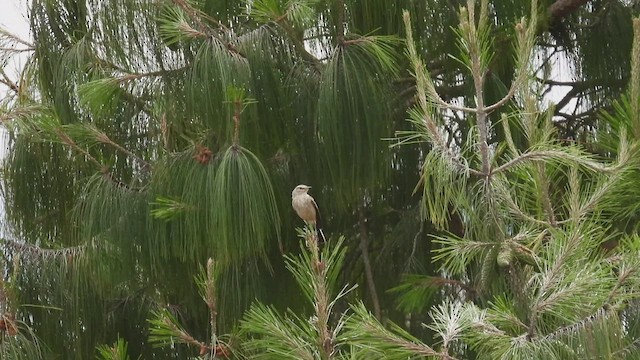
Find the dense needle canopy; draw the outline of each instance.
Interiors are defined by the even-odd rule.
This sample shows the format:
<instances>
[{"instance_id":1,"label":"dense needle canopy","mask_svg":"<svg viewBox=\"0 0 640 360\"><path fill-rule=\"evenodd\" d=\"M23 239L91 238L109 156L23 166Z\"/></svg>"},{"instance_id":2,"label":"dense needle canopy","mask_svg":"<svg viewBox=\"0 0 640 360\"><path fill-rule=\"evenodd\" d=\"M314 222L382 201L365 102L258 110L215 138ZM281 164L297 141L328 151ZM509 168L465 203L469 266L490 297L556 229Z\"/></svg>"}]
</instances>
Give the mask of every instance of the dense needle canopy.
<instances>
[{"instance_id":1,"label":"dense needle canopy","mask_svg":"<svg viewBox=\"0 0 640 360\"><path fill-rule=\"evenodd\" d=\"M0 64L23 53L29 58L17 76L6 70L0 71L0 118L8 133L9 151L2 164L2 190L5 214L0 250L0 359L110 359L119 354L152 359L183 359L214 351L218 335L241 356L272 359L297 343L312 358L376 358L507 359L604 357L633 359L638 350L638 211L640 202L637 143L640 138L640 35L638 0L423 0L32 0L29 5L30 39L21 39L0 30ZM308 253L294 229L301 224L291 208L290 190L300 183L313 184L313 196L322 206L324 232L329 239L326 264ZM335 343L315 343L314 330ZM328 327L317 327L320 314ZM323 308L317 303L336 298Z\"/></svg>"}]
</instances>

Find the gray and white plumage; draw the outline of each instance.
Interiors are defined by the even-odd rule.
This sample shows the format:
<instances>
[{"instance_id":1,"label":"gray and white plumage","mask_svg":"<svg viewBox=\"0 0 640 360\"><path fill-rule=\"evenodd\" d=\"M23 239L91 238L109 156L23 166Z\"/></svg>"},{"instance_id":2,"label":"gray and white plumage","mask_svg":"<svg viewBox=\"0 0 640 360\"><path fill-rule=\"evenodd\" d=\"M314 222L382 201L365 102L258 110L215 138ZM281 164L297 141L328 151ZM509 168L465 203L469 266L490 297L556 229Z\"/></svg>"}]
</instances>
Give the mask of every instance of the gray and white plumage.
<instances>
[{"instance_id":1,"label":"gray and white plumage","mask_svg":"<svg viewBox=\"0 0 640 360\"><path fill-rule=\"evenodd\" d=\"M324 235L320 228L320 215L316 201L314 199L308 192L311 187L302 184L295 187L292 192L292 207L301 219L315 226L318 233L324 242Z\"/></svg>"}]
</instances>

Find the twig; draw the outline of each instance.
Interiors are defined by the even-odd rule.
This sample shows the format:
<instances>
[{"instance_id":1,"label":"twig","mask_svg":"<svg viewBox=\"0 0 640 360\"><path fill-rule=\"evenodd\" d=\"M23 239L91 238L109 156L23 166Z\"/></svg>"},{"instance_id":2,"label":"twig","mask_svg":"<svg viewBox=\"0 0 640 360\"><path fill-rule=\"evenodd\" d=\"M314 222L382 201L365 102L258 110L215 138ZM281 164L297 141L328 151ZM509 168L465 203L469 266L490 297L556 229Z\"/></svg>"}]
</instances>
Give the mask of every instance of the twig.
<instances>
[{"instance_id":1,"label":"twig","mask_svg":"<svg viewBox=\"0 0 640 360\"><path fill-rule=\"evenodd\" d=\"M359 216L360 242L360 249L362 253L362 257L367 284L373 305L375 317L379 320L382 320L381 309L376 289L371 265L369 255L369 245L368 230L366 226L366 218L364 213L364 209L361 205L358 210Z\"/></svg>"},{"instance_id":2,"label":"twig","mask_svg":"<svg viewBox=\"0 0 640 360\"><path fill-rule=\"evenodd\" d=\"M4 238L0 238L0 244L17 252L33 255L46 259L73 256L80 255L84 253L86 246L83 245L58 249L43 248L38 246L19 241Z\"/></svg>"},{"instance_id":3,"label":"twig","mask_svg":"<svg viewBox=\"0 0 640 360\"><path fill-rule=\"evenodd\" d=\"M215 350L217 346L217 305L216 294L215 271L215 265L213 259L209 257L207 264L207 268L206 289L205 300L210 313L211 342L210 345L210 355L215 357Z\"/></svg>"},{"instance_id":4,"label":"twig","mask_svg":"<svg viewBox=\"0 0 640 360\"><path fill-rule=\"evenodd\" d=\"M185 0L173 0L173 3L185 11L196 24L200 28L195 31L214 38L224 45L228 51L246 59L246 56L242 53L229 42L225 41L216 31L202 21L202 17L215 23L219 26L226 32L230 32L230 30L217 20L214 19L200 11L194 8Z\"/></svg>"},{"instance_id":5,"label":"twig","mask_svg":"<svg viewBox=\"0 0 640 360\"><path fill-rule=\"evenodd\" d=\"M11 80L4 70L0 68L0 75L2 75L3 79L0 79L0 83L2 83L6 85L13 91L17 94L19 93L19 87L16 83Z\"/></svg>"},{"instance_id":6,"label":"twig","mask_svg":"<svg viewBox=\"0 0 640 360\"><path fill-rule=\"evenodd\" d=\"M470 168L467 164L460 160L460 157L454 153L441 133L438 125L431 115L431 108L434 100L438 106L454 111L461 111L471 113L476 112L476 109L455 106L448 103L441 98L435 89L433 82L430 78L421 59L417 52L413 38L409 12L405 11L403 17L406 29L407 41L410 60L415 73L418 103L423 115L423 121L429 135L435 148L441 152L453 165L464 173L473 175L486 176L485 172L480 171ZM428 93L431 99L428 99L427 94Z\"/></svg>"},{"instance_id":7,"label":"twig","mask_svg":"<svg viewBox=\"0 0 640 360\"><path fill-rule=\"evenodd\" d=\"M123 153L135 159L142 165L143 169L150 170L151 168L151 164L138 155L120 145L112 140L104 133L96 129L97 133L97 139L101 142L112 146Z\"/></svg>"},{"instance_id":8,"label":"twig","mask_svg":"<svg viewBox=\"0 0 640 360\"><path fill-rule=\"evenodd\" d=\"M466 291L471 295L477 294L478 290L471 286L459 280L443 278L444 277L430 277L431 282L430 284L438 286L449 285L453 286L457 286Z\"/></svg>"},{"instance_id":9,"label":"twig","mask_svg":"<svg viewBox=\"0 0 640 360\"><path fill-rule=\"evenodd\" d=\"M490 163L489 155L488 136L487 110L484 104L484 85L486 73L481 58L482 57L478 32L483 31L483 23L487 20L480 16L480 23L476 27L475 20L475 16L474 1L468 1L467 16L461 19L460 27L468 29L462 33L466 33L468 43L467 45L469 53L471 73L474 81L476 105L475 113L479 136L479 142L482 164L482 168L481 172L489 179Z\"/></svg>"},{"instance_id":10,"label":"twig","mask_svg":"<svg viewBox=\"0 0 640 360\"><path fill-rule=\"evenodd\" d=\"M76 151L83 155L98 168L101 174L107 179L116 185L122 188L129 190L134 190L123 182L114 178L110 172L109 168L101 163L87 151L79 146L67 135L58 128L55 132L63 143L66 144Z\"/></svg>"},{"instance_id":11,"label":"twig","mask_svg":"<svg viewBox=\"0 0 640 360\"><path fill-rule=\"evenodd\" d=\"M105 166L101 163L86 150L77 145L77 143L61 130L56 128L55 132L63 143L69 146L76 151L80 153L90 160L94 165L102 171L104 172Z\"/></svg>"},{"instance_id":12,"label":"twig","mask_svg":"<svg viewBox=\"0 0 640 360\"><path fill-rule=\"evenodd\" d=\"M242 102L239 98L234 101L234 115L233 113L234 128L233 145L236 146L239 144L240 128L240 118L242 110Z\"/></svg>"},{"instance_id":13,"label":"twig","mask_svg":"<svg viewBox=\"0 0 640 360\"><path fill-rule=\"evenodd\" d=\"M339 45L345 45L344 21L345 13L345 7L344 0L336 0L337 13L338 11L337 17L336 30L337 34L336 35L336 39Z\"/></svg>"},{"instance_id":14,"label":"twig","mask_svg":"<svg viewBox=\"0 0 640 360\"><path fill-rule=\"evenodd\" d=\"M547 214L548 221L552 227L556 227L557 225L555 214L549 194L549 183L545 169L544 164L540 163L536 163L536 177L540 185L540 195L542 200L542 204L544 209Z\"/></svg>"},{"instance_id":15,"label":"twig","mask_svg":"<svg viewBox=\"0 0 640 360\"><path fill-rule=\"evenodd\" d=\"M35 49L35 45L6 30L7 29L0 28L0 35L15 42L25 46L29 48L30 49Z\"/></svg>"}]
</instances>

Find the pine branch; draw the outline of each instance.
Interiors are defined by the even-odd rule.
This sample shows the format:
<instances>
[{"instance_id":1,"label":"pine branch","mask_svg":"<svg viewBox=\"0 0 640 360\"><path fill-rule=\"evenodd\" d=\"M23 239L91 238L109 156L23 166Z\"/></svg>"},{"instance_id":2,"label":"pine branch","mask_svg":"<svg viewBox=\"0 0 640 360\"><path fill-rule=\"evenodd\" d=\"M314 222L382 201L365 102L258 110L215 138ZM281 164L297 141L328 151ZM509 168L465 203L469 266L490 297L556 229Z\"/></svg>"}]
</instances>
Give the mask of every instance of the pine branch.
<instances>
[{"instance_id":1,"label":"pine branch","mask_svg":"<svg viewBox=\"0 0 640 360\"><path fill-rule=\"evenodd\" d=\"M220 22L216 20L204 13L194 8L185 0L173 0L173 3L183 10L189 16L191 20L195 22L199 29L194 30L193 34L198 37L210 37L214 38L222 44L223 44L225 49L231 53L240 57L246 60L247 56L237 49L231 42L225 41L219 33L203 22L202 19L205 18L216 23L218 26L222 27L223 31L231 33L231 31ZM187 32L191 31L189 26Z\"/></svg>"},{"instance_id":2,"label":"pine branch","mask_svg":"<svg viewBox=\"0 0 640 360\"><path fill-rule=\"evenodd\" d=\"M75 257L84 255L86 247L85 245L63 248L59 249L45 248L20 241L12 240L4 238L0 238L0 244L5 247L13 250L18 253L24 254L28 256L41 258L44 259L53 259L51 258L59 259L61 258L66 260Z\"/></svg>"},{"instance_id":3,"label":"pine branch","mask_svg":"<svg viewBox=\"0 0 640 360\"><path fill-rule=\"evenodd\" d=\"M549 224L553 227L557 226L557 223L554 211L549 192L549 184L547 176L544 165L545 164L537 163L535 169L536 180L539 184L539 195L542 201L543 208L547 216L547 220Z\"/></svg>"},{"instance_id":4,"label":"pine branch","mask_svg":"<svg viewBox=\"0 0 640 360\"><path fill-rule=\"evenodd\" d=\"M482 165L481 171L489 180L490 162L489 156L488 135L489 127L487 117L488 114L484 104L484 84L487 71L483 53L488 50L481 47L482 42L481 37L486 30L482 25L487 21L486 17L480 17L480 21L477 27L475 21L475 0L469 0L467 3L467 9L462 9L460 18L460 32L465 41L466 48L470 61L470 70L474 81L476 107L475 112L476 120L479 136L479 145ZM482 1L482 8L486 7L486 0Z\"/></svg>"},{"instance_id":5,"label":"pine branch","mask_svg":"<svg viewBox=\"0 0 640 360\"><path fill-rule=\"evenodd\" d=\"M369 313L362 303L352 307L355 314L348 321L346 326L347 330L345 337L351 340L354 344L370 351L365 353L370 359L375 356L382 357L386 359L408 359L420 356L437 358L443 360L456 360L445 352L439 352L421 342L399 327L395 324L391 324L391 330L386 328Z\"/></svg>"},{"instance_id":6,"label":"pine branch","mask_svg":"<svg viewBox=\"0 0 640 360\"><path fill-rule=\"evenodd\" d=\"M535 44L535 30L537 19L536 1L532 1L530 10L531 18L528 22L524 21L517 23L515 27L516 32L517 46L516 60L517 62L514 76L510 87L507 94L501 99L492 105L488 106L485 110L488 114L503 106L514 97L517 91L527 84L526 82L531 73L530 66L530 60L532 51Z\"/></svg>"},{"instance_id":7,"label":"pine branch","mask_svg":"<svg viewBox=\"0 0 640 360\"><path fill-rule=\"evenodd\" d=\"M125 148L119 144L110 139L107 134L101 131L92 125L87 125L85 127L90 135L94 137L98 142L109 145L113 147L124 154L136 160L142 167L146 171L150 171L152 167L151 164L138 155Z\"/></svg>"},{"instance_id":8,"label":"pine branch","mask_svg":"<svg viewBox=\"0 0 640 360\"><path fill-rule=\"evenodd\" d=\"M315 56L308 51L303 39L295 32L293 26L288 22L287 17L283 15L282 19L274 22L284 29L289 38L292 42L295 49L302 59L313 65L315 70L319 70L322 64L322 62Z\"/></svg>"},{"instance_id":9,"label":"pine branch","mask_svg":"<svg viewBox=\"0 0 640 360\"><path fill-rule=\"evenodd\" d=\"M612 311L611 308L603 307L598 309L595 313L591 314L580 320L570 325L563 327L557 329L552 332L546 334L543 338L547 340L558 340L568 335L573 335L587 327L597 321L604 320L613 314L615 317L615 311Z\"/></svg>"},{"instance_id":10,"label":"pine branch","mask_svg":"<svg viewBox=\"0 0 640 360\"><path fill-rule=\"evenodd\" d=\"M560 150L532 150L522 154L491 170L489 175L492 176L499 173L504 172L513 167L523 162L530 161L542 161L546 160L569 161L573 161L585 167L597 172L611 173L616 172L625 166L623 162L612 166L607 166L579 155Z\"/></svg>"},{"instance_id":11,"label":"pine branch","mask_svg":"<svg viewBox=\"0 0 640 360\"><path fill-rule=\"evenodd\" d=\"M634 35L631 54L631 75L629 81L629 96L631 103L632 127L633 134L635 139L640 139L640 18L633 18L633 27Z\"/></svg>"},{"instance_id":12,"label":"pine branch","mask_svg":"<svg viewBox=\"0 0 640 360\"><path fill-rule=\"evenodd\" d=\"M342 246L344 238L340 238L335 244L324 244L322 251L319 246L317 233L311 225L298 230L298 234L303 240L302 253L296 257L285 256L287 269L291 272L313 310L310 320L301 318L291 311L282 317L272 308L259 303L252 305L241 324L242 333L257 336L246 342L247 348L257 354L263 354L267 358L271 355L286 359L320 359L324 360L340 358L340 350L336 341L338 334L341 330L343 321L341 316L333 329L329 323L333 308L337 301L353 289L345 287L332 299L331 291L340 272L345 252Z\"/></svg>"},{"instance_id":13,"label":"pine branch","mask_svg":"<svg viewBox=\"0 0 640 360\"><path fill-rule=\"evenodd\" d=\"M318 348L320 349L321 359L326 360L331 358L334 351L334 340L329 325L330 310L329 297L329 290L327 286L327 268L320 256L320 251L317 232L313 229L307 230L306 243L311 253L311 265L313 276L314 306L316 319L315 323L318 337L317 342Z\"/></svg>"},{"instance_id":14,"label":"pine branch","mask_svg":"<svg viewBox=\"0 0 640 360\"><path fill-rule=\"evenodd\" d=\"M213 259L209 258L207 263L206 272L206 280L204 284L204 294L203 298L209 310L210 316L210 328L211 334L210 347L213 351L217 344L217 317L218 313L217 306L216 283L215 276L215 265ZM212 353L211 356L216 355Z\"/></svg>"},{"instance_id":15,"label":"pine branch","mask_svg":"<svg viewBox=\"0 0 640 360\"><path fill-rule=\"evenodd\" d=\"M17 84L10 79L6 73L3 68L0 68L0 75L2 75L2 78L0 79L0 83L4 84L10 88L14 93L18 94L20 93L20 89Z\"/></svg>"},{"instance_id":16,"label":"pine branch","mask_svg":"<svg viewBox=\"0 0 640 360\"><path fill-rule=\"evenodd\" d=\"M451 106L441 98L437 92L428 72L418 54L413 39L413 33L410 20L410 15L408 11L403 11L403 17L407 39L407 48L412 67L415 73L418 102L421 112L421 117L425 129L428 133L429 137L433 144L449 162L462 172L478 176L484 176L483 172L470 168L458 155L454 153L448 144L431 114L431 104L430 100L435 100L441 107L455 111L461 111L474 113L476 109Z\"/></svg>"},{"instance_id":17,"label":"pine branch","mask_svg":"<svg viewBox=\"0 0 640 360\"><path fill-rule=\"evenodd\" d=\"M55 132L62 143L67 145L77 152L81 154L98 168L100 172L104 177L117 186L124 189L131 191L140 191L143 189L135 189L131 187L125 183L115 178L107 166L101 163L86 150L81 147L72 139L60 129L54 129Z\"/></svg>"}]
</instances>

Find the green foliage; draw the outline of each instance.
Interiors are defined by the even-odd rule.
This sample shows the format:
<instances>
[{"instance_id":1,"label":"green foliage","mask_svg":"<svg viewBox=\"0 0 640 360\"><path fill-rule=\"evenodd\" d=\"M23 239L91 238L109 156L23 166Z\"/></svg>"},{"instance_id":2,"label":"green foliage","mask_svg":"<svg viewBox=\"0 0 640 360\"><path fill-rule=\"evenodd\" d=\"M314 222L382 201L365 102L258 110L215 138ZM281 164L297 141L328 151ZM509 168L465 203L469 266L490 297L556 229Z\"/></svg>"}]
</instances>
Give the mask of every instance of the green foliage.
<instances>
[{"instance_id":1,"label":"green foliage","mask_svg":"<svg viewBox=\"0 0 640 360\"><path fill-rule=\"evenodd\" d=\"M116 344L98 349L102 357L126 356L159 359L200 357L346 359L394 358L519 359L635 358L640 335L638 297L638 142L640 131L640 51L638 5L624 0L594 0L568 10L551 1L265 0L186 1L124 0L100 1L33 0L29 3L30 39L19 39L0 28L0 64L26 54L26 67L17 75L3 66L0 76L0 119L7 130L8 151L2 165L3 221L0 251L2 278L11 287L10 312L20 326L17 335L2 337L1 358L58 358L83 360L96 356L96 344ZM299 183L312 184L328 239L345 239L325 245L320 256L311 243L298 254L281 255L298 247L294 229L299 220L290 209L290 190ZM239 323L246 342L237 344L231 334ZM361 284L357 292L337 284ZM366 311L371 303L378 318Z\"/></svg>"},{"instance_id":2,"label":"green foliage","mask_svg":"<svg viewBox=\"0 0 640 360\"><path fill-rule=\"evenodd\" d=\"M322 251L318 249L317 236L306 227L306 231L299 235L307 244L301 246L303 252L297 257L286 257L287 268L293 275L313 313L310 321L290 311L283 315L279 314L273 307L259 303L253 304L246 314L241 324L241 332L248 338L243 345L251 358L262 359L326 359L338 357L344 350L344 340L340 335L346 319L345 314L334 314L334 306L355 287L344 286L338 293L335 289L346 250L343 246L343 237L334 244L324 244ZM334 324L329 324L329 320L335 317Z\"/></svg>"},{"instance_id":3,"label":"green foliage","mask_svg":"<svg viewBox=\"0 0 640 360\"><path fill-rule=\"evenodd\" d=\"M279 237L279 219L272 187L266 171L255 155L240 146L231 145L222 156L218 170L213 182L212 197L216 200L211 203L213 216L213 237L218 242L217 247L221 261L232 260L248 254L264 255L269 235L274 233Z\"/></svg>"},{"instance_id":4,"label":"green foliage","mask_svg":"<svg viewBox=\"0 0 640 360\"><path fill-rule=\"evenodd\" d=\"M420 313L428 306L440 287L439 280L437 277L433 277L416 274L408 274L403 277L401 284L389 290L391 292L397 294L398 300L397 307L405 313L410 313L415 312Z\"/></svg>"},{"instance_id":5,"label":"green foliage","mask_svg":"<svg viewBox=\"0 0 640 360\"><path fill-rule=\"evenodd\" d=\"M131 360L127 353L127 343L123 339L119 338L112 347L105 345L100 346L97 348L98 352L98 360Z\"/></svg>"},{"instance_id":6,"label":"green foliage","mask_svg":"<svg viewBox=\"0 0 640 360\"><path fill-rule=\"evenodd\" d=\"M392 114L388 103L383 100L389 96L389 89L385 86L397 71L394 50L398 42L396 38L387 36L367 36L351 40L347 45L338 48L329 59L323 72L319 90L317 118L319 141L323 142L324 157L332 182L341 189L341 196L334 198L335 203L344 207L356 203L358 198L368 189L379 187L385 183L387 170L375 165L388 160L388 150L380 140L390 133L390 123L386 121ZM369 157L370 161L359 161L365 157Z\"/></svg>"},{"instance_id":7,"label":"green foliage","mask_svg":"<svg viewBox=\"0 0 640 360\"><path fill-rule=\"evenodd\" d=\"M47 358L46 348L27 325L20 321L13 319L9 319L3 315L0 319L2 319L3 328L0 334L0 358L8 360L24 360L31 359L38 360Z\"/></svg>"},{"instance_id":8,"label":"green foliage","mask_svg":"<svg viewBox=\"0 0 640 360\"><path fill-rule=\"evenodd\" d=\"M349 339L355 348L359 350L360 355L356 357L361 359L375 357L383 357L387 359L410 359L426 357L432 357L436 358L442 355L427 345L422 343L399 326L392 324L388 329L384 326L368 312L362 303L353 307L354 314L346 324L344 338Z\"/></svg>"}]
</instances>

